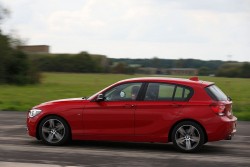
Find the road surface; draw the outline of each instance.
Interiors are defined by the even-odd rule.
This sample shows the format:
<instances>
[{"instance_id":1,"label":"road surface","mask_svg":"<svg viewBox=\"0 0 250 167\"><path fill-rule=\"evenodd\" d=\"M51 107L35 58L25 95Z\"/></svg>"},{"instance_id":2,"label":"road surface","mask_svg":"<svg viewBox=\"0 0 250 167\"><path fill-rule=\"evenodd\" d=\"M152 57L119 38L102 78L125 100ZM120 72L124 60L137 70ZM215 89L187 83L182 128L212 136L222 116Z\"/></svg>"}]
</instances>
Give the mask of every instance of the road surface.
<instances>
[{"instance_id":1,"label":"road surface","mask_svg":"<svg viewBox=\"0 0 250 167\"><path fill-rule=\"evenodd\" d=\"M140 166L145 167L162 167L160 166L168 167L179 166L183 167L194 166L203 166L201 167L216 166L236 167L250 166L250 122L238 122L237 129L237 133L231 141L223 141L207 143L200 152L189 154L181 153L175 150L171 143L166 144L146 143L133 143L111 142L78 141L75 141L66 146L47 146L38 141L34 138L30 137L26 134L25 121L26 113L22 112L8 112L0 111L0 167L29 167L33 166L40 167L80 166L84 166L86 167L93 166L110 167L108 166L129 167L136 167Z\"/></svg>"}]
</instances>

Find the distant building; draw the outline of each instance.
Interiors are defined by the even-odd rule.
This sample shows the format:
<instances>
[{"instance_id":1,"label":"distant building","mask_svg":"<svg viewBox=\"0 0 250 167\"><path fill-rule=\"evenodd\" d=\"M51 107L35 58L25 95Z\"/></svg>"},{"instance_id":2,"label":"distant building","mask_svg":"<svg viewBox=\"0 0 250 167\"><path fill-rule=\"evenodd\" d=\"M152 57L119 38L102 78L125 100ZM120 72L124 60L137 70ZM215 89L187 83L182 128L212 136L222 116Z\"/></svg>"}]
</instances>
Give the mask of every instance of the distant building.
<instances>
[{"instance_id":1,"label":"distant building","mask_svg":"<svg viewBox=\"0 0 250 167\"><path fill-rule=\"evenodd\" d=\"M147 74L155 74L172 75L198 75L198 70L194 68L156 68L144 67L140 67L142 68L138 68L137 71L138 73Z\"/></svg>"},{"instance_id":2,"label":"distant building","mask_svg":"<svg viewBox=\"0 0 250 167\"><path fill-rule=\"evenodd\" d=\"M170 68L166 70L166 73L170 75L198 75L198 70L194 68Z\"/></svg>"},{"instance_id":3,"label":"distant building","mask_svg":"<svg viewBox=\"0 0 250 167\"><path fill-rule=\"evenodd\" d=\"M137 69L137 73L144 74L150 74L150 75L158 73L157 72L157 68L146 67L142 67Z\"/></svg>"},{"instance_id":4,"label":"distant building","mask_svg":"<svg viewBox=\"0 0 250 167\"><path fill-rule=\"evenodd\" d=\"M18 46L18 49L26 53L31 54L48 54L49 52L50 47L47 45L24 45L22 46Z\"/></svg>"}]
</instances>

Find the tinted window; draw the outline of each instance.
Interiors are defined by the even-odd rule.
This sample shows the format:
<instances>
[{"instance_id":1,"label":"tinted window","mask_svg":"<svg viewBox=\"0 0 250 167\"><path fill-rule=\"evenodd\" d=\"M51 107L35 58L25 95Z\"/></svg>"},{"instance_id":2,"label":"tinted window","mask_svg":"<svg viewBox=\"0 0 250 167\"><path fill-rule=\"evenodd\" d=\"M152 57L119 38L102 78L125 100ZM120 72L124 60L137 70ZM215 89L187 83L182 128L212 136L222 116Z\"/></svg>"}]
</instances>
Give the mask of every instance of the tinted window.
<instances>
[{"instance_id":1,"label":"tinted window","mask_svg":"<svg viewBox=\"0 0 250 167\"><path fill-rule=\"evenodd\" d=\"M142 84L143 83L129 83L125 84L119 85L111 89L104 93L104 97L105 101L119 101L132 100L136 100L137 97Z\"/></svg>"},{"instance_id":2,"label":"tinted window","mask_svg":"<svg viewBox=\"0 0 250 167\"><path fill-rule=\"evenodd\" d=\"M176 101L184 101L188 100L191 95L191 89L190 89L186 87L181 86L177 86L176 89L174 99Z\"/></svg>"},{"instance_id":3,"label":"tinted window","mask_svg":"<svg viewBox=\"0 0 250 167\"><path fill-rule=\"evenodd\" d=\"M149 101L158 101L165 100L172 101L170 100L181 101L185 101L189 99L191 95L191 89L186 87L172 84L158 83L149 83L147 88L144 100Z\"/></svg>"},{"instance_id":4,"label":"tinted window","mask_svg":"<svg viewBox=\"0 0 250 167\"><path fill-rule=\"evenodd\" d=\"M158 100L172 100L173 94L175 89L175 85L165 84L160 84L159 87L159 93Z\"/></svg>"},{"instance_id":5,"label":"tinted window","mask_svg":"<svg viewBox=\"0 0 250 167\"><path fill-rule=\"evenodd\" d=\"M209 95L213 100L221 101L225 101L229 98L215 85L210 85L212 86L206 87L206 90Z\"/></svg>"}]
</instances>

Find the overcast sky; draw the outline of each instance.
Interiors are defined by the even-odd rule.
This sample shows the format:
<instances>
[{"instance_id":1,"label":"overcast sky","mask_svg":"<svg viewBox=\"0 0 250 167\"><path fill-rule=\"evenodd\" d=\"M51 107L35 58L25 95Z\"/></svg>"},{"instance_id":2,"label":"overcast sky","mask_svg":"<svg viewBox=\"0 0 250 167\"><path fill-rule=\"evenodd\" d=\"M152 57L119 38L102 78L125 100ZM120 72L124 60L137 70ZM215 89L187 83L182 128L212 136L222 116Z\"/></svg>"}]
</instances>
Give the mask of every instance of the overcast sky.
<instances>
[{"instance_id":1,"label":"overcast sky","mask_svg":"<svg viewBox=\"0 0 250 167\"><path fill-rule=\"evenodd\" d=\"M96 54L103 54L115 58L151 58L156 57L169 59L190 58L208 60L227 60L250 61L250 0L0 0L0 4L11 11L11 15L1 26L5 33L13 32L21 38L26 40L28 45L41 45L39 44L51 45L51 53L78 53L81 51L85 51Z\"/></svg>"}]
</instances>

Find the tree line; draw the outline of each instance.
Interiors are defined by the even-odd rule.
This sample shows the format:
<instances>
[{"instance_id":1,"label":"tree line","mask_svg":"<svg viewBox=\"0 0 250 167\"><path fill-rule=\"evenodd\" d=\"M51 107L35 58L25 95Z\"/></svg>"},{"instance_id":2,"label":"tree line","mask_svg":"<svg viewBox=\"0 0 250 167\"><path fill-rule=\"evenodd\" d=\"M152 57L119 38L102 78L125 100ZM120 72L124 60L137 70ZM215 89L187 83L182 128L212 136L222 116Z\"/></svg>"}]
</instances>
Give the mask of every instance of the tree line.
<instances>
[{"instance_id":1,"label":"tree line","mask_svg":"<svg viewBox=\"0 0 250 167\"><path fill-rule=\"evenodd\" d=\"M234 77L245 78L250 78L250 63L248 62L240 63L236 63L228 62L230 63L225 63L219 67L219 68L216 73L216 76L228 77L232 77L236 78Z\"/></svg>"},{"instance_id":2,"label":"tree line","mask_svg":"<svg viewBox=\"0 0 250 167\"><path fill-rule=\"evenodd\" d=\"M135 72L135 68L130 67L129 65L123 62L119 62L119 63L114 62L110 59L103 55L91 54L87 52L81 52L77 54L29 54L30 59L36 66L40 71L49 72L64 72L85 73L115 73L134 74Z\"/></svg>"},{"instance_id":3,"label":"tree line","mask_svg":"<svg viewBox=\"0 0 250 167\"><path fill-rule=\"evenodd\" d=\"M160 69L169 68L193 68L198 69L198 75L205 76L211 75L214 76L229 77L233 77L250 78L250 62L242 62L230 61L212 60L208 61L196 59L165 59L154 58L150 59L111 59L112 62L124 63L130 65L135 64L133 65L138 65L142 67L148 67Z\"/></svg>"},{"instance_id":4,"label":"tree line","mask_svg":"<svg viewBox=\"0 0 250 167\"><path fill-rule=\"evenodd\" d=\"M68 72L91 73L117 73L130 74L139 73L141 68L154 68L158 69L179 68L193 68L198 69L198 75L208 76L209 75L215 76L234 77L238 77L249 78L249 70L250 63L246 62L245 63L235 62L227 62L219 60L213 60L209 61L194 59L180 59L176 60L172 59L160 59L156 58L148 59L120 59L108 58L107 56L101 55L90 54L86 52L82 52L78 54L51 54L41 55L35 54L30 56L35 65L42 71L53 72Z\"/></svg>"},{"instance_id":5,"label":"tree line","mask_svg":"<svg viewBox=\"0 0 250 167\"><path fill-rule=\"evenodd\" d=\"M107 62L103 62L105 61L105 57L100 55L90 55L90 54L86 52L82 52L78 54L33 54L29 55L29 56L32 61L40 70L40 71L51 72L66 72L87 73L95 73L104 72L106 64L102 64L105 63L109 63Z\"/></svg>"}]
</instances>

